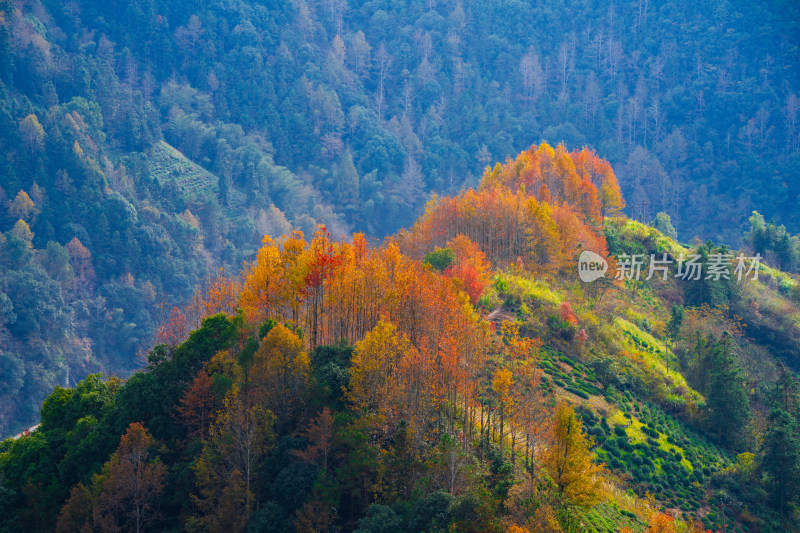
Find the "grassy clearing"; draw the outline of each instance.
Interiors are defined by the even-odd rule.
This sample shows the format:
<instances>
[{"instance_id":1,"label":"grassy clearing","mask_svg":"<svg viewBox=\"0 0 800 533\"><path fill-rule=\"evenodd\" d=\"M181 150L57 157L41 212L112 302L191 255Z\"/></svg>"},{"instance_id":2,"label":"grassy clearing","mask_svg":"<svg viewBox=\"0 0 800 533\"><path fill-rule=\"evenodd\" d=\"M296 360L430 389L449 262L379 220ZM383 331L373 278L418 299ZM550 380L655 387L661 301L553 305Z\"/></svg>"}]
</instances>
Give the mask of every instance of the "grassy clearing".
<instances>
[{"instance_id":1,"label":"grassy clearing","mask_svg":"<svg viewBox=\"0 0 800 533\"><path fill-rule=\"evenodd\" d=\"M521 276L508 272L503 272L495 276L494 280L494 284L500 294L512 294L522 299L526 299L533 302L546 303L554 305L559 305L564 299L564 295L553 290L552 286L544 282Z\"/></svg>"},{"instance_id":2,"label":"grassy clearing","mask_svg":"<svg viewBox=\"0 0 800 533\"><path fill-rule=\"evenodd\" d=\"M609 222L615 225L620 237L622 237L628 242L637 242L646 243L657 253L667 253L673 257L679 257L681 253L688 256L689 250L676 241L664 235L655 229L638 221L626 218L617 218Z\"/></svg>"},{"instance_id":3,"label":"grassy clearing","mask_svg":"<svg viewBox=\"0 0 800 533\"><path fill-rule=\"evenodd\" d=\"M657 339L652 335L642 330L637 326L621 317L616 317L614 324L628 349L670 382L673 390L684 390L688 401L695 403L702 401L702 396L691 388L681 373L672 369L668 371L665 362L665 350L664 343ZM676 364L670 351L670 366Z\"/></svg>"}]
</instances>

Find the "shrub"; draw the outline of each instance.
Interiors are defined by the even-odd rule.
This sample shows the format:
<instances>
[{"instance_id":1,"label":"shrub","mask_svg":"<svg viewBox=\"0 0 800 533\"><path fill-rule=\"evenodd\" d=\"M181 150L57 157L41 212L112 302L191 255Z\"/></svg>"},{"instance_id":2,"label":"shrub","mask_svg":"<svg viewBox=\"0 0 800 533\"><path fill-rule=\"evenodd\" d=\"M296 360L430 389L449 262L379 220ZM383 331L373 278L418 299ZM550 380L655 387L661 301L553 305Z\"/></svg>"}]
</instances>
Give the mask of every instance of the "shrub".
<instances>
[{"instance_id":1,"label":"shrub","mask_svg":"<svg viewBox=\"0 0 800 533\"><path fill-rule=\"evenodd\" d=\"M584 399L589 399L589 395L583 391L574 387L570 386L566 386L566 390Z\"/></svg>"}]
</instances>

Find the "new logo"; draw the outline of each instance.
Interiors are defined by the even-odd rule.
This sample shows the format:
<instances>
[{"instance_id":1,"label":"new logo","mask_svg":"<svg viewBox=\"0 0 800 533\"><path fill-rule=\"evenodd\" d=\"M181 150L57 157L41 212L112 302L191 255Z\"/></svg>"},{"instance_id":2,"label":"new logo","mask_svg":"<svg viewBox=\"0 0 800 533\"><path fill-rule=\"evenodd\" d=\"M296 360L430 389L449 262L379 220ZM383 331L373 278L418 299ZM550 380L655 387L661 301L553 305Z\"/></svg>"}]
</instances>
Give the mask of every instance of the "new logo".
<instances>
[{"instance_id":1,"label":"new logo","mask_svg":"<svg viewBox=\"0 0 800 533\"><path fill-rule=\"evenodd\" d=\"M580 280L585 283L589 283L605 276L608 269L608 264L605 258L591 251L583 250L578 259L578 272Z\"/></svg>"}]
</instances>

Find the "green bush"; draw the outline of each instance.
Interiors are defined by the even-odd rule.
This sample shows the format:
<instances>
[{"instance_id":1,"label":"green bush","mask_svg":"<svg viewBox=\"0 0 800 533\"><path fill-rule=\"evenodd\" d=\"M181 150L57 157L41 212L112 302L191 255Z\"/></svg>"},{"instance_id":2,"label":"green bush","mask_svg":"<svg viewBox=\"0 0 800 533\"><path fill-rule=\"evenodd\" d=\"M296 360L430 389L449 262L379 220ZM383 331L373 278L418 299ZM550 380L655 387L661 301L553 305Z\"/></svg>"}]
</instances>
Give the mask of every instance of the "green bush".
<instances>
[{"instance_id":1,"label":"green bush","mask_svg":"<svg viewBox=\"0 0 800 533\"><path fill-rule=\"evenodd\" d=\"M571 386L567 386L565 389L570 392L584 399L589 399L589 395L583 391L577 388Z\"/></svg>"}]
</instances>

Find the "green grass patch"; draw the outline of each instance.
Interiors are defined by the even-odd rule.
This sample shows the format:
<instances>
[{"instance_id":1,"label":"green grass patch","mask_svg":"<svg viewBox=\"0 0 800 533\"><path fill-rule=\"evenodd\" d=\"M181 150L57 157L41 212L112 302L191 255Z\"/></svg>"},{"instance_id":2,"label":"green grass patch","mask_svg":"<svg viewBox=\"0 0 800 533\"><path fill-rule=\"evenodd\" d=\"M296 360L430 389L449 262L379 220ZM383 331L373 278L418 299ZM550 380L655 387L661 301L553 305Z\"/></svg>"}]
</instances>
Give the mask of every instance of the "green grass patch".
<instances>
[{"instance_id":1,"label":"green grass patch","mask_svg":"<svg viewBox=\"0 0 800 533\"><path fill-rule=\"evenodd\" d=\"M687 391L684 396L689 403L698 404L704 401L703 397L689 386L685 379L679 372L673 371L667 372L664 355L665 351L663 343L648 333L643 331L634 324L621 317L617 317L614 322L615 327L620 333L620 338L626 341L629 349L637 355L641 357L644 362L663 376L672 381L672 391L677 389ZM672 359L672 353L669 358Z\"/></svg>"},{"instance_id":2,"label":"green grass patch","mask_svg":"<svg viewBox=\"0 0 800 533\"><path fill-rule=\"evenodd\" d=\"M544 282L520 276L507 272L495 274L494 280L494 284L500 294L513 294L523 299L527 299L534 303L545 303L557 306L564 300L564 296L558 292L554 291L551 286Z\"/></svg>"}]
</instances>

